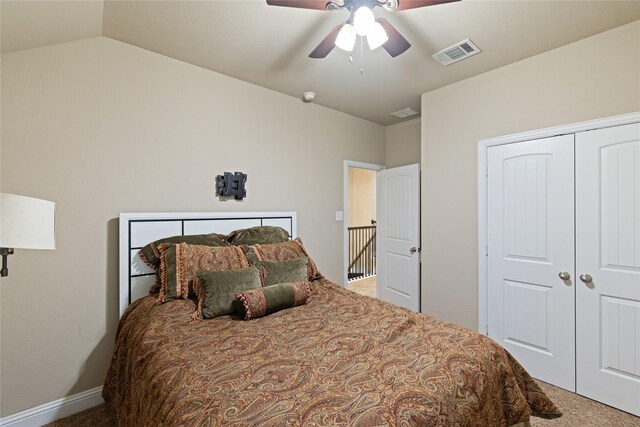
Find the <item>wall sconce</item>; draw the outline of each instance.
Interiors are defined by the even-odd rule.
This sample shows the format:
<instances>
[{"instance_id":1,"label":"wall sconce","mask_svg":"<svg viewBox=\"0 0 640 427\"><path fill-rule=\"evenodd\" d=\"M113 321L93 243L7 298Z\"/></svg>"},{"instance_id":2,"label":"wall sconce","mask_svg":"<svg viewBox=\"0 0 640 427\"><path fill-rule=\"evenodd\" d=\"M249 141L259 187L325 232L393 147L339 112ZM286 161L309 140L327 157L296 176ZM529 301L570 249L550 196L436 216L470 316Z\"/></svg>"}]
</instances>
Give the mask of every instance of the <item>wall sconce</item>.
<instances>
[{"instance_id":1,"label":"wall sconce","mask_svg":"<svg viewBox=\"0 0 640 427\"><path fill-rule=\"evenodd\" d=\"M0 274L3 277L8 275L7 256L13 254L15 249L55 249L55 203L48 201L29 197L0 193L0 254L2 258L2 267Z\"/></svg>"}]
</instances>

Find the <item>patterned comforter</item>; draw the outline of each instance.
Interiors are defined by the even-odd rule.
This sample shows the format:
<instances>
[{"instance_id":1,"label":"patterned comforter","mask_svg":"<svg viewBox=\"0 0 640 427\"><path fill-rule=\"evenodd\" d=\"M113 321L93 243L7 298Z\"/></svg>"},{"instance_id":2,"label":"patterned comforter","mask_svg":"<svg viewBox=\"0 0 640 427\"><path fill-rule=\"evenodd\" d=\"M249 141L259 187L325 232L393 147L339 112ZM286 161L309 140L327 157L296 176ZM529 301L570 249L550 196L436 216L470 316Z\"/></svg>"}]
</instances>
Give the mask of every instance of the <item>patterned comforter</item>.
<instances>
[{"instance_id":1,"label":"patterned comforter","mask_svg":"<svg viewBox=\"0 0 640 427\"><path fill-rule=\"evenodd\" d=\"M325 280L319 280L308 304L249 321L227 316L195 323L189 322L196 305L191 300L179 300L159 306L152 295L134 302L121 318L114 352L102 395L115 408L120 426L337 426L508 426L527 421L531 414L549 418L560 416L559 411L522 367L501 347L485 336L427 315L417 314L384 302L358 295Z\"/></svg>"}]
</instances>

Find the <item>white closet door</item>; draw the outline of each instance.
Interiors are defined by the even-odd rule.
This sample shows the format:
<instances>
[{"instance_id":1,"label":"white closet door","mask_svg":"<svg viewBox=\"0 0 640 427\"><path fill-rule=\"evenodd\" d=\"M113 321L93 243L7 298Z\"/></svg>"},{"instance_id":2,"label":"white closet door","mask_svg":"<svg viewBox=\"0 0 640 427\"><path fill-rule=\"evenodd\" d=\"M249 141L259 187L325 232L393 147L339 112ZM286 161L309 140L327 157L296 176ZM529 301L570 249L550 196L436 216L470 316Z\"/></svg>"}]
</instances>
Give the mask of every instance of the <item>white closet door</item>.
<instances>
[{"instance_id":1,"label":"white closet door","mask_svg":"<svg viewBox=\"0 0 640 427\"><path fill-rule=\"evenodd\" d=\"M488 302L489 336L508 350L534 377L569 390L575 391L574 248L574 135L561 136L488 148ZM560 272L564 276L566 280L559 278Z\"/></svg>"},{"instance_id":2,"label":"white closet door","mask_svg":"<svg viewBox=\"0 0 640 427\"><path fill-rule=\"evenodd\" d=\"M633 124L576 134L576 269L582 280L576 281L577 373L577 393L640 416L640 124Z\"/></svg>"}]
</instances>

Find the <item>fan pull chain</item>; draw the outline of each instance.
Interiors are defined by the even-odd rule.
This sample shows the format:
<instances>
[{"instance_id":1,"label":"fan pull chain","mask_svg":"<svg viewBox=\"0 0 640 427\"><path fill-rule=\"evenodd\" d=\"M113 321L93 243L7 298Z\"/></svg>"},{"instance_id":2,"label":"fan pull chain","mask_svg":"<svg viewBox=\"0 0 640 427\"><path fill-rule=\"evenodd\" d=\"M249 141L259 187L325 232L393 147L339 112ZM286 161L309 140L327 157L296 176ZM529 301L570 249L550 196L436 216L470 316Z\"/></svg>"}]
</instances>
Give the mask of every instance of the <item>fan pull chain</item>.
<instances>
[{"instance_id":1,"label":"fan pull chain","mask_svg":"<svg viewBox=\"0 0 640 427\"><path fill-rule=\"evenodd\" d=\"M364 37L360 37L361 60L361 64L360 71L361 75L363 75L364 63L364 54L363 41Z\"/></svg>"}]
</instances>

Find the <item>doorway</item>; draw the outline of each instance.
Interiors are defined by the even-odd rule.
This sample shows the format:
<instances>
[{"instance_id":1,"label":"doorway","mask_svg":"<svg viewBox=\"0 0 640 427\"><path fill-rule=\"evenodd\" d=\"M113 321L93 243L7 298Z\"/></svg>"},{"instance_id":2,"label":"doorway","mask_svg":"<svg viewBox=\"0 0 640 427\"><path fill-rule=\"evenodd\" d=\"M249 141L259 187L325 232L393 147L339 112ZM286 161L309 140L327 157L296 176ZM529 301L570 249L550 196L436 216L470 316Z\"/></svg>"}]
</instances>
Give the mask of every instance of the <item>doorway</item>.
<instances>
[{"instance_id":1,"label":"doorway","mask_svg":"<svg viewBox=\"0 0 640 427\"><path fill-rule=\"evenodd\" d=\"M343 237L343 287L416 311L420 311L420 214L420 165L416 164L387 169L383 166L349 161L344 161ZM364 185L361 191L368 202L359 202L359 198L355 197L350 200L350 195L358 193L358 188L353 186L357 173L350 170L366 170L362 174L370 173L373 178L363 180L372 183ZM373 205L373 209L364 211L359 217L350 214L358 204L363 205ZM349 228L353 228L351 241L356 243L350 249ZM361 235L353 237L354 230Z\"/></svg>"},{"instance_id":2,"label":"doorway","mask_svg":"<svg viewBox=\"0 0 640 427\"><path fill-rule=\"evenodd\" d=\"M383 165L371 164L345 160L344 165L344 191L343 248L344 259L343 272L344 276L343 286L358 293L372 297L377 297L376 264L376 172L385 169Z\"/></svg>"}]
</instances>

